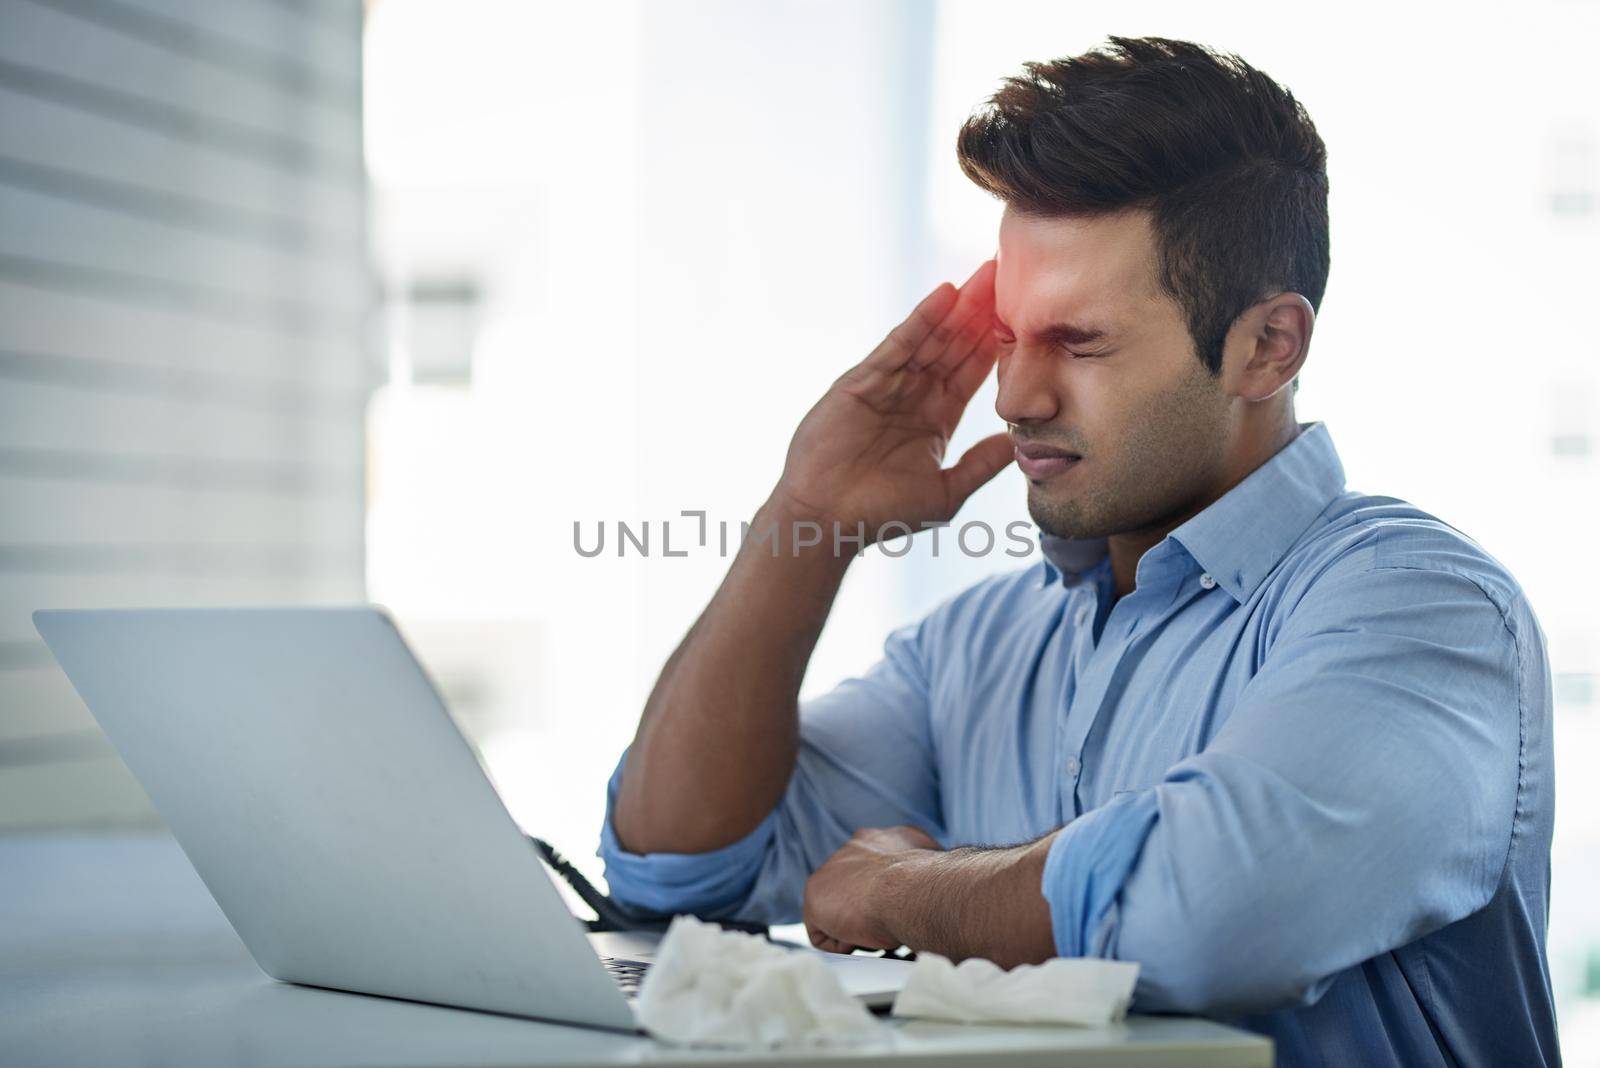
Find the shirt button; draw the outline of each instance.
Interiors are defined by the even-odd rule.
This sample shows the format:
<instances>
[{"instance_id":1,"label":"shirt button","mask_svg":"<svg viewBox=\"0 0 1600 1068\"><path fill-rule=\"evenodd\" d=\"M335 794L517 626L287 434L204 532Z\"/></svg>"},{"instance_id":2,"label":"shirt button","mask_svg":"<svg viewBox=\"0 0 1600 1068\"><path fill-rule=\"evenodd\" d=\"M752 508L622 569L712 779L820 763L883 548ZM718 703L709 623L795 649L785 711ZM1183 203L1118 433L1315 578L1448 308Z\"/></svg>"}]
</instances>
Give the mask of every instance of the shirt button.
<instances>
[{"instance_id":1,"label":"shirt button","mask_svg":"<svg viewBox=\"0 0 1600 1068\"><path fill-rule=\"evenodd\" d=\"M1209 590L1213 588L1217 585L1216 580L1208 573L1201 575L1199 581L1203 589Z\"/></svg>"},{"instance_id":2,"label":"shirt button","mask_svg":"<svg viewBox=\"0 0 1600 1068\"><path fill-rule=\"evenodd\" d=\"M1080 763L1077 757L1070 757L1066 763L1066 771L1069 776L1075 778L1078 776L1080 769Z\"/></svg>"}]
</instances>

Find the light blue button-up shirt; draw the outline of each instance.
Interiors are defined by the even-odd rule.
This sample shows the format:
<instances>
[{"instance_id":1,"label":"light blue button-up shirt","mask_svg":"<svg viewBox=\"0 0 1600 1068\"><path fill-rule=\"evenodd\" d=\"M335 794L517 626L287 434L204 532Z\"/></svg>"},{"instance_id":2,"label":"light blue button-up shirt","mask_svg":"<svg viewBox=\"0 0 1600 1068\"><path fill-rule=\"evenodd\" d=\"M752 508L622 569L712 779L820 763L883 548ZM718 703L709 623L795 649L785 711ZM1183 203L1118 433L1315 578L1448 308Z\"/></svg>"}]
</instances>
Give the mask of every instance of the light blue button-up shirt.
<instances>
[{"instance_id":1,"label":"light blue button-up shirt","mask_svg":"<svg viewBox=\"0 0 1600 1068\"><path fill-rule=\"evenodd\" d=\"M945 846L1020 844L1059 828L1042 878L1058 953L1140 961L1135 1011L1201 1013L1272 1036L1282 1065L1527 1065L1559 1062L1545 945L1553 803L1550 676L1544 637L1521 589L1502 565L1462 533L1401 500L1345 491L1343 469L1325 425L1313 422L1269 461L1142 556L1134 590L1117 600L1104 541L1044 539L1044 561L980 583L888 639L881 663L803 707L798 765L778 806L748 837L705 855L631 854L619 848L607 813L600 850L613 894L632 906L780 923L798 920L804 880L858 828L902 824L922 826ZM609 784L613 803L626 756Z\"/></svg>"}]
</instances>

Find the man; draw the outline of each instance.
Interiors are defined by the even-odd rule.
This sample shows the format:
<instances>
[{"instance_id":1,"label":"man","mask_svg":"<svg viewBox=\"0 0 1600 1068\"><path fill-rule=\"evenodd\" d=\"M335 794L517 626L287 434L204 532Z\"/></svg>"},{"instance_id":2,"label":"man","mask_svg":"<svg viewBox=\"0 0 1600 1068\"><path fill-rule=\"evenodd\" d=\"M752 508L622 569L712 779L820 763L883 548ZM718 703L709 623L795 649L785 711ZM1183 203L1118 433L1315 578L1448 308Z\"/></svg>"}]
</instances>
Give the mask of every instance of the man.
<instances>
[{"instance_id":1,"label":"man","mask_svg":"<svg viewBox=\"0 0 1600 1068\"><path fill-rule=\"evenodd\" d=\"M1559 1060L1544 948L1552 813L1550 682L1543 635L1515 579L1467 536L1402 501L1348 491L1327 427L1296 422L1292 397L1329 270L1324 144L1289 92L1240 60L1175 40L1114 38L1105 50L1028 68L964 126L957 146L965 173L1006 202L997 255L958 290L942 285L817 403L796 431L781 478L752 526L779 541L747 541L710 604L666 665L611 786L602 850L613 893L640 908L806 923L814 944L830 950L899 946L1014 965L1063 954L1140 961L1135 1010L1209 1014L1272 1036L1283 1064L1545 1064ZM1015 458L1047 559L972 588L890 639L875 669L798 709L800 679L855 547L814 533L915 529L950 519L968 496ZM997 364L999 414L1009 426L942 471L943 450L969 398Z\"/></svg>"}]
</instances>

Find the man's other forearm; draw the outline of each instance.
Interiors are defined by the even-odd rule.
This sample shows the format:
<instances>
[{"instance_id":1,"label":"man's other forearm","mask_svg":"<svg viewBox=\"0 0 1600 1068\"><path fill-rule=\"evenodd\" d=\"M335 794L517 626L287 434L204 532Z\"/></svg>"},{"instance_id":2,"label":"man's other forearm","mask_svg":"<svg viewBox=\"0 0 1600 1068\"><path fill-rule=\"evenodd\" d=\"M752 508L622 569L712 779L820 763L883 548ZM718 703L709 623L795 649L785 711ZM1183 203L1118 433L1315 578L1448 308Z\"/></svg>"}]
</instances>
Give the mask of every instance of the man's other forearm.
<instances>
[{"instance_id":1,"label":"man's other forearm","mask_svg":"<svg viewBox=\"0 0 1600 1068\"><path fill-rule=\"evenodd\" d=\"M885 873L873 906L881 911L886 925L903 944L917 951L932 951L956 961L979 956L1007 968L1026 963L1039 963L1055 955L1050 909L1041 889L1045 862L1055 833L1029 844L1003 849L959 848L946 852L918 850L890 867Z\"/></svg>"},{"instance_id":2,"label":"man's other forearm","mask_svg":"<svg viewBox=\"0 0 1600 1068\"><path fill-rule=\"evenodd\" d=\"M851 544L836 554L829 530L823 530L820 544L795 550L796 516L770 503L759 512L721 587L665 666L647 703L627 762L613 814L613 827L622 846L633 852L703 852L731 843L754 829L779 801L792 774L798 743L798 694L805 670L851 558ZM777 525L777 549L761 536Z\"/></svg>"}]
</instances>

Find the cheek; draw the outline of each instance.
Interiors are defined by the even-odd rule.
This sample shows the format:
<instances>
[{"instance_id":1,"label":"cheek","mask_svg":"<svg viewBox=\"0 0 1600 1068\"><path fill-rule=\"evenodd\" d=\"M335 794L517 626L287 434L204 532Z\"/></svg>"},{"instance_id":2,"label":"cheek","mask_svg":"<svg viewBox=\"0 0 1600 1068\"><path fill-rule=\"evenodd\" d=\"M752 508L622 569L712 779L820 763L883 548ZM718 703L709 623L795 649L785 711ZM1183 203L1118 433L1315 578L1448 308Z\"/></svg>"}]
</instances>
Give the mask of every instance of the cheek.
<instances>
[{"instance_id":1,"label":"cheek","mask_svg":"<svg viewBox=\"0 0 1600 1068\"><path fill-rule=\"evenodd\" d=\"M1072 421L1090 451L1100 459L1108 473L1130 464L1139 467L1163 453L1163 443L1170 441L1178 425L1193 422L1192 400L1186 401L1170 382L1155 381L1151 376L1126 373L1122 369L1094 368L1095 374L1078 374L1073 395L1077 418Z\"/></svg>"},{"instance_id":2,"label":"cheek","mask_svg":"<svg viewBox=\"0 0 1600 1068\"><path fill-rule=\"evenodd\" d=\"M1137 389L1137 383L1129 383L1113 369L1108 367L1072 367L1064 387L1071 397L1076 417L1071 421L1079 433L1089 442L1115 451L1118 439L1125 436L1131 420L1137 419L1149 405L1148 399Z\"/></svg>"},{"instance_id":3,"label":"cheek","mask_svg":"<svg viewBox=\"0 0 1600 1068\"><path fill-rule=\"evenodd\" d=\"M1145 383L1141 392L1126 391L1120 399L1119 425L1106 428L1118 442L1119 451L1133 464L1170 471L1196 471L1213 464L1223 439L1226 408L1213 384L1193 374L1185 374L1176 381Z\"/></svg>"}]
</instances>

